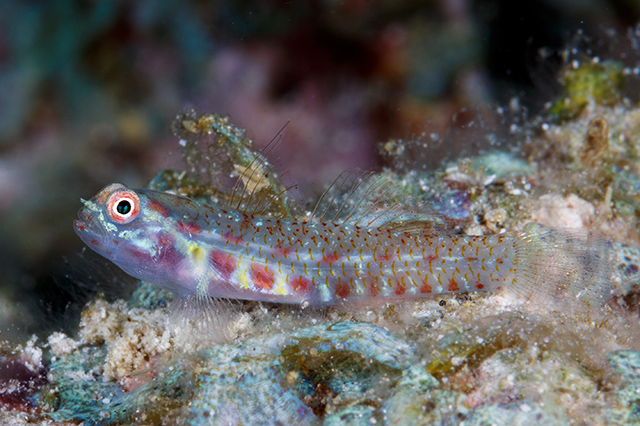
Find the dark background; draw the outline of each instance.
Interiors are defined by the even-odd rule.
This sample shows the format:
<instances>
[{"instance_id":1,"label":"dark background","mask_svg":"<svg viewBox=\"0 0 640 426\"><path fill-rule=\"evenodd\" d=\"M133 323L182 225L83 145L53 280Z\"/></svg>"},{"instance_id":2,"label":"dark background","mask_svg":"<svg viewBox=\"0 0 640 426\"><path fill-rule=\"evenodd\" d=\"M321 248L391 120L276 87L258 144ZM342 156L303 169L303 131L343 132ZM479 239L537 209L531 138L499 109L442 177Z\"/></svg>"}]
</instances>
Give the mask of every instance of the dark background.
<instances>
[{"instance_id":1,"label":"dark background","mask_svg":"<svg viewBox=\"0 0 640 426\"><path fill-rule=\"evenodd\" d=\"M582 47L605 40L619 41L640 16L640 2L630 0L500 1L441 0L437 1L365 0L291 2L287 1L72 1L16 1L0 1L0 340L24 339L24 335L58 328L73 329L79 306L96 291L117 294L126 280L112 268L87 254L77 256L83 246L71 229L81 197L89 198L109 182L120 181L134 187L145 186L160 169L180 166L178 146L169 129L171 121L184 107L231 116L259 146L264 146L290 119L284 138L273 155L279 171L287 170L302 194L312 194L346 168L376 169L383 165L376 146L389 138L411 138L445 131L451 124L451 116L465 106L488 110L516 98L533 116L560 90L555 78L561 61L558 51L574 44ZM603 48L617 58L628 47ZM592 41L575 42L579 30ZM439 164L442 153L436 153L428 167ZM449 151L464 151L464 139Z\"/></svg>"}]
</instances>

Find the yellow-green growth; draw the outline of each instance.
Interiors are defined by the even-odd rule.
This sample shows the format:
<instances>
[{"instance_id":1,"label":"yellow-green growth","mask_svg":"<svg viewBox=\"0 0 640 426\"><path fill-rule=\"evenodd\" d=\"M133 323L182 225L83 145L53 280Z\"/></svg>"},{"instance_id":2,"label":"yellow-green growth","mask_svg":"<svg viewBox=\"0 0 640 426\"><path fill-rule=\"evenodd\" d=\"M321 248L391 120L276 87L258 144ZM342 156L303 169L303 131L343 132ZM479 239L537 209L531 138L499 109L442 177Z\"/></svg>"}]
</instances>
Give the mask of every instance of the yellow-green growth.
<instances>
[{"instance_id":1,"label":"yellow-green growth","mask_svg":"<svg viewBox=\"0 0 640 426\"><path fill-rule=\"evenodd\" d=\"M600 105L614 105L621 100L621 90L624 83L623 66L617 62L605 61L607 62L582 62L577 65L573 64L566 65L561 74L560 81L563 87L562 96L550 107L550 113L561 120L572 118L580 114L590 101Z\"/></svg>"}]
</instances>

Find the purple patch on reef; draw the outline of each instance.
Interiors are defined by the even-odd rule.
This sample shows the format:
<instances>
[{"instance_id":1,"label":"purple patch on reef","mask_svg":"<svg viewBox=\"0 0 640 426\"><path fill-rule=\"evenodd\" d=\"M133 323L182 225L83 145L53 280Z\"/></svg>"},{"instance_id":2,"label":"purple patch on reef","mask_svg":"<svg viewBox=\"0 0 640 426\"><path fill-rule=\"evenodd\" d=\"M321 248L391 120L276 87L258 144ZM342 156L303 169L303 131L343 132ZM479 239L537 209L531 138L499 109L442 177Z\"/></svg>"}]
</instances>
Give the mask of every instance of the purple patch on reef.
<instances>
[{"instance_id":1,"label":"purple patch on reef","mask_svg":"<svg viewBox=\"0 0 640 426\"><path fill-rule=\"evenodd\" d=\"M0 356L0 408L8 410L27 410L33 406L31 399L38 390L47 383L47 369L43 366L34 366L32 369L23 358L11 355Z\"/></svg>"},{"instance_id":2,"label":"purple patch on reef","mask_svg":"<svg viewBox=\"0 0 640 426\"><path fill-rule=\"evenodd\" d=\"M459 190L455 191L450 191L439 197L433 200L433 208L438 212L451 219L458 220L463 220L470 217L470 213L471 201L468 192L463 190Z\"/></svg>"}]
</instances>

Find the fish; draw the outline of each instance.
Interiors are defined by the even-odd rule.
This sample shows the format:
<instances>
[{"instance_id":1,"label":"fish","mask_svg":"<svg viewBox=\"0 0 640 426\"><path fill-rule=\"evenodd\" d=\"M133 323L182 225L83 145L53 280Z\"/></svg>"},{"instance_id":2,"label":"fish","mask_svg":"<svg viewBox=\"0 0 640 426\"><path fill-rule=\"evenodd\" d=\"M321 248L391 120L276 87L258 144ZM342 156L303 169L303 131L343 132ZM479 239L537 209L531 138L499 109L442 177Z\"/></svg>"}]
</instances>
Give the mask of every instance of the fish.
<instances>
[{"instance_id":1,"label":"fish","mask_svg":"<svg viewBox=\"0 0 640 426\"><path fill-rule=\"evenodd\" d=\"M580 233L563 232L535 224L528 225L520 232L493 235L473 236L439 232L415 225L415 221L409 221L406 226L394 216L391 220L362 221L357 218L327 220L312 216L303 218L275 217L231 209L224 209L182 196L148 189L132 189L119 182L105 187L83 205L74 224L75 232L86 245L134 277L185 297L194 296L272 302L315 307L365 305L381 301L412 300L448 294L510 291L527 299L551 298L589 309L606 303L638 269L625 265L616 267L616 252L612 243Z\"/></svg>"}]
</instances>

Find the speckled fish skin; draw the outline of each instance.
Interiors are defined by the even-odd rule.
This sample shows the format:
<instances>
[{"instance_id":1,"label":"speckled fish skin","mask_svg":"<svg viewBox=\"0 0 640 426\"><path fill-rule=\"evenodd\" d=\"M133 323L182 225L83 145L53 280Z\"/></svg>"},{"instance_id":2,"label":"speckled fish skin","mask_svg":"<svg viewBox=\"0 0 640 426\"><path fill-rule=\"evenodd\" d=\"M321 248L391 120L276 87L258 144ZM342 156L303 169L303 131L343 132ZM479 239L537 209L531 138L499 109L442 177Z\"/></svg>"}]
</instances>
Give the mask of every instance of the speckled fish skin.
<instances>
[{"instance_id":1,"label":"speckled fish skin","mask_svg":"<svg viewBox=\"0 0 640 426\"><path fill-rule=\"evenodd\" d=\"M517 284L521 286L540 285L554 260L538 263L536 252L545 252L544 238L499 235L489 236L431 235L381 227L368 228L349 223L292 220L253 216L242 212L219 210L184 197L143 189L132 190L121 184L112 184L103 189L80 210L75 231L89 247L112 261L133 276L182 295L196 295L321 306L356 303L370 303L375 299L387 301L421 298L439 294L497 290ZM121 224L111 219L121 198L140 204L134 207L135 217L127 216L128 223ZM605 267L609 260L599 255ZM549 246L559 246L554 240Z\"/></svg>"}]
</instances>

